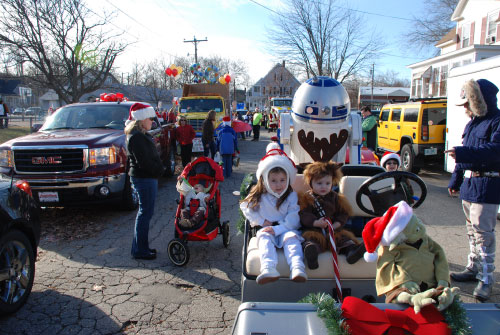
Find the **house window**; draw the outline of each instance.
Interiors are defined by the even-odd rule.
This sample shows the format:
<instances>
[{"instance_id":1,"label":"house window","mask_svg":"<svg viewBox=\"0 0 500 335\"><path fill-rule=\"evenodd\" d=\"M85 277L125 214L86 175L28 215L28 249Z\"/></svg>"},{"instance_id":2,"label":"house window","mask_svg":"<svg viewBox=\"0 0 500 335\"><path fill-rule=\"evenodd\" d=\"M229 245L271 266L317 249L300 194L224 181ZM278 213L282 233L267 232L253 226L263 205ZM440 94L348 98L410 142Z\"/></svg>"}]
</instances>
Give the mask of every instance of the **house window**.
<instances>
[{"instance_id":1,"label":"house window","mask_svg":"<svg viewBox=\"0 0 500 335\"><path fill-rule=\"evenodd\" d=\"M471 25L469 22L468 24L464 24L462 27L462 48L468 47L470 42L470 35Z\"/></svg>"},{"instance_id":2,"label":"house window","mask_svg":"<svg viewBox=\"0 0 500 335\"><path fill-rule=\"evenodd\" d=\"M254 86L254 91L255 93L259 93L260 91L260 86Z\"/></svg>"},{"instance_id":3,"label":"house window","mask_svg":"<svg viewBox=\"0 0 500 335\"><path fill-rule=\"evenodd\" d=\"M443 97L446 96L447 96L447 83L448 67L449 66L445 65L441 67L440 83L439 88L439 95Z\"/></svg>"},{"instance_id":4,"label":"house window","mask_svg":"<svg viewBox=\"0 0 500 335\"><path fill-rule=\"evenodd\" d=\"M262 94L265 95L265 87L262 87Z\"/></svg>"},{"instance_id":5,"label":"house window","mask_svg":"<svg viewBox=\"0 0 500 335\"><path fill-rule=\"evenodd\" d=\"M495 36L496 38L496 30L497 26L496 19L497 19L499 15L498 10L497 12L491 13L488 15L487 24L487 32L486 36L488 37Z\"/></svg>"},{"instance_id":6,"label":"house window","mask_svg":"<svg viewBox=\"0 0 500 335\"><path fill-rule=\"evenodd\" d=\"M439 68L435 68L433 69L433 73L432 92L432 96L434 97L438 95L438 90L440 78L439 73Z\"/></svg>"}]
</instances>

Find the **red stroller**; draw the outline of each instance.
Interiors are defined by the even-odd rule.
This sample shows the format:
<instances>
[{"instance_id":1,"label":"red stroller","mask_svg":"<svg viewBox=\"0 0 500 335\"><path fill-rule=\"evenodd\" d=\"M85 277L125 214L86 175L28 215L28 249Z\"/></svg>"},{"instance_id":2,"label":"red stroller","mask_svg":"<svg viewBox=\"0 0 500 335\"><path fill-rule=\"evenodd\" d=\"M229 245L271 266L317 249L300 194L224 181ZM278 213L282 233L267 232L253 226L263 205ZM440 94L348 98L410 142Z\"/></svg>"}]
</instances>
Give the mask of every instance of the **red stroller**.
<instances>
[{"instance_id":1,"label":"red stroller","mask_svg":"<svg viewBox=\"0 0 500 335\"><path fill-rule=\"evenodd\" d=\"M220 182L224 180L222 168L212 159L205 157L199 157L185 167L181 175L192 185L201 184L206 188L211 187L207 192L210 198L206 202L206 207L205 215L199 224L187 229L179 225L181 217L181 212L184 207L184 195L180 195L174 223L175 229L175 238L170 241L168 245L168 255L173 264L177 266L183 266L189 261L190 255L187 245L187 241L211 241L220 233L223 239L223 245L228 248L229 242L229 220L221 223L220 219L221 207L221 201L220 192L218 188Z\"/></svg>"}]
</instances>

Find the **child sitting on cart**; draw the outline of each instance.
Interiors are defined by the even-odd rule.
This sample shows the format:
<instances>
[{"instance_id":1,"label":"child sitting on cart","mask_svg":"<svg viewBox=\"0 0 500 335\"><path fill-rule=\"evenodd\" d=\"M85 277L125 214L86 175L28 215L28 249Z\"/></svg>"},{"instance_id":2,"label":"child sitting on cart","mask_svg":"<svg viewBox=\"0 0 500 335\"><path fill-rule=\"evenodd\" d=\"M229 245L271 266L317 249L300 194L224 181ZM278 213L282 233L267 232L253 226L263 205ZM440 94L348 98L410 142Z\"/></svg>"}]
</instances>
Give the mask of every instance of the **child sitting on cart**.
<instances>
[{"instance_id":1,"label":"child sitting on cart","mask_svg":"<svg viewBox=\"0 0 500 335\"><path fill-rule=\"evenodd\" d=\"M260 256L260 275L256 278L257 284L264 284L279 280L280 274L276 268L278 263L277 248L283 248L285 257L290 268L290 280L297 282L303 282L307 280L301 244L303 240L298 230L300 227L298 199L291 186L296 177L296 167L284 152L278 149L271 149L259 162L256 175L258 181L249 194L240 204L240 208L252 227L257 229L257 243Z\"/></svg>"},{"instance_id":2,"label":"child sitting on cart","mask_svg":"<svg viewBox=\"0 0 500 335\"><path fill-rule=\"evenodd\" d=\"M333 186L337 185L341 178L340 165L333 162L315 162L308 165L304 171L304 180L311 188L311 190L302 195L299 202L301 209L299 214L303 230L302 236L305 240L303 244L305 258L310 269L314 269L318 268L318 254L328 250L330 246L328 235L328 220L331 222L334 229L336 248L338 254L345 254L349 264L353 264L362 257L365 250L364 245L360 245L353 233L343 229L352 211L351 207L347 199L343 196L332 190Z\"/></svg>"},{"instance_id":3,"label":"child sitting on cart","mask_svg":"<svg viewBox=\"0 0 500 335\"><path fill-rule=\"evenodd\" d=\"M184 207L181 212L181 219L179 222L179 226L186 229L190 229L196 226L204 219L207 207L206 203L211 195L205 192L211 188L209 186L206 190L200 183L192 186L185 179L181 179L177 185L178 192L184 195Z\"/></svg>"}]
</instances>

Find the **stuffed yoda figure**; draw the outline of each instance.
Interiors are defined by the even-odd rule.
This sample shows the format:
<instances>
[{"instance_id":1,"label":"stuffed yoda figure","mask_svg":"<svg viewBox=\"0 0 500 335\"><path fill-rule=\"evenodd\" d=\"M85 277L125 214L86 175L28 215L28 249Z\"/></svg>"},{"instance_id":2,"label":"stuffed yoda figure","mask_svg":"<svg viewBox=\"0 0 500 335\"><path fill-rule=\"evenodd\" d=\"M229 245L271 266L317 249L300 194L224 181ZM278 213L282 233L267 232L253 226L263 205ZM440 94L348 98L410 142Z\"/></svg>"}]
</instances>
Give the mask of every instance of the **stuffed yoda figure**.
<instances>
[{"instance_id":1,"label":"stuffed yoda figure","mask_svg":"<svg viewBox=\"0 0 500 335\"><path fill-rule=\"evenodd\" d=\"M367 262L377 261L376 286L378 296L386 294L386 302L399 303L406 303L414 306L415 313L419 313L422 307L431 304L437 304L437 308L441 311L447 308L453 301L459 290L457 287L450 288L449 269L445 254L442 248L426 234L425 226L413 213L411 208L406 202L402 201L396 205L388 209L384 216L370 220L363 230L363 238L367 251L364 257ZM379 256L376 251L380 244Z\"/></svg>"}]
</instances>

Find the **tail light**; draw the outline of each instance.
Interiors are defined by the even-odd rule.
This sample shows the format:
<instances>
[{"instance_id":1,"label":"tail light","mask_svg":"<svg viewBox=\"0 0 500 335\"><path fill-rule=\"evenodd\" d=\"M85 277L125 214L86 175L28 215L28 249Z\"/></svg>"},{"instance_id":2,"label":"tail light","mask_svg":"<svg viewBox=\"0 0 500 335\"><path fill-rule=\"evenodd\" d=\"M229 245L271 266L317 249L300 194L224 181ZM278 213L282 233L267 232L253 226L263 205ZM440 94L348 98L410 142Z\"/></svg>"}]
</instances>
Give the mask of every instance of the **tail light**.
<instances>
[{"instance_id":1,"label":"tail light","mask_svg":"<svg viewBox=\"0 0 500 335\"><path fill-rule=\"evenodd\" d=\"M19 180L15 182L15 186L24 192L31 196L32 196L32 191L30 186L28 182L23 180Z\"/></svg>"},{"instance_id":2,"label":"tail light","mask_svg":"<svg viewBox=\"0 0 500 335\"><path fill-rule=\"evenodd\" d=\"M425 125L423 125L422 128L422 135L421 133L422 140L427 141L429 138L429 126Z\"/></svg>"}]
</instances>

